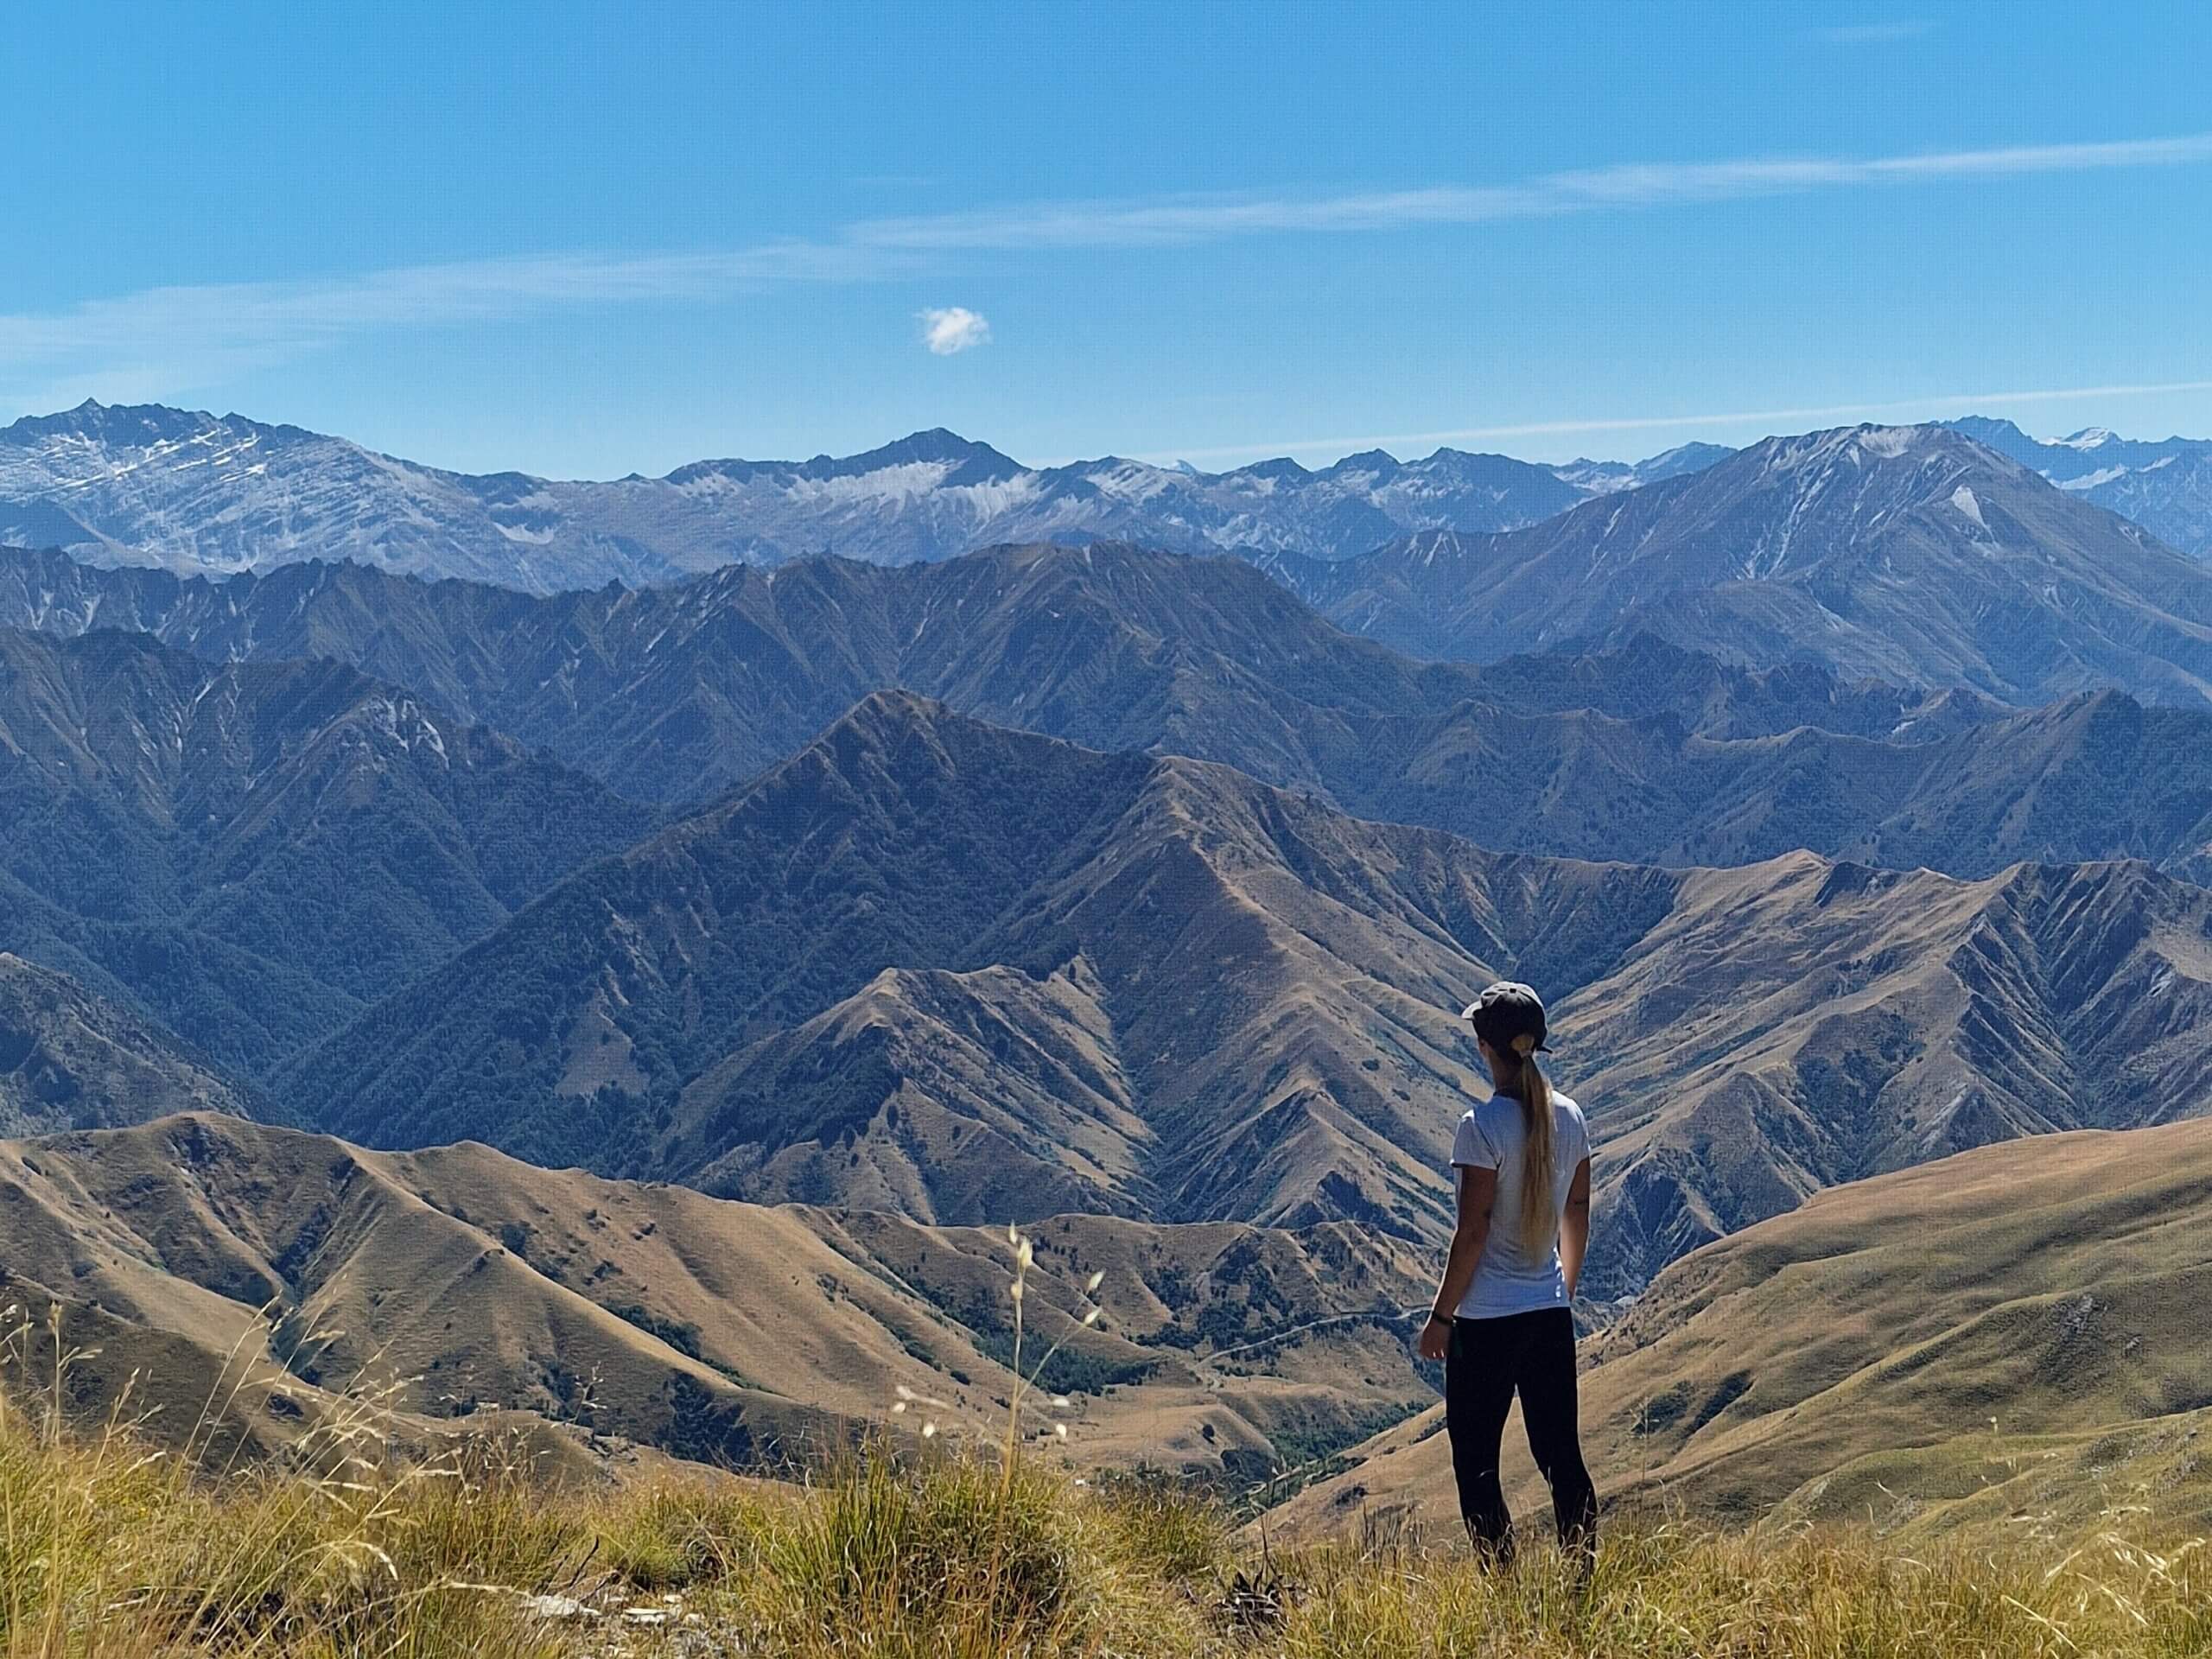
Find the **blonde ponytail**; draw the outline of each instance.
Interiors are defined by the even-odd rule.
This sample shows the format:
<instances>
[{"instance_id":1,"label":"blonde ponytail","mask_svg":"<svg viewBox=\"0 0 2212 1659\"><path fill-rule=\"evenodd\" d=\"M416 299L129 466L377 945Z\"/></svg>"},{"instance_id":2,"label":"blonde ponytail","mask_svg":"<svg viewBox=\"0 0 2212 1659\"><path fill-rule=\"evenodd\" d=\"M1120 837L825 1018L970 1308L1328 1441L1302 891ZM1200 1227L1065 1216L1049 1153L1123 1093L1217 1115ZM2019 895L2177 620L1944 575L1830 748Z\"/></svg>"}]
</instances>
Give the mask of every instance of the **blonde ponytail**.
<instances>
[{"instance_id":1,"label":"blonde ponytail","mask_svg":"<svg viewBox=\"0 0 2212 1659\"><path fill-rule=\"evenodd\" d=\"M1546 1256L1555 1243L1560 1219L1553 1207L1554 1142L1554 1124L1550 1090L1534 1055L1535 1038L1525 1034L1515 1039L1511 1048L1520 1063L1516 1084L1525 1126L1519 1243L1530 1257Z\"/></svg>"}]
</instances>

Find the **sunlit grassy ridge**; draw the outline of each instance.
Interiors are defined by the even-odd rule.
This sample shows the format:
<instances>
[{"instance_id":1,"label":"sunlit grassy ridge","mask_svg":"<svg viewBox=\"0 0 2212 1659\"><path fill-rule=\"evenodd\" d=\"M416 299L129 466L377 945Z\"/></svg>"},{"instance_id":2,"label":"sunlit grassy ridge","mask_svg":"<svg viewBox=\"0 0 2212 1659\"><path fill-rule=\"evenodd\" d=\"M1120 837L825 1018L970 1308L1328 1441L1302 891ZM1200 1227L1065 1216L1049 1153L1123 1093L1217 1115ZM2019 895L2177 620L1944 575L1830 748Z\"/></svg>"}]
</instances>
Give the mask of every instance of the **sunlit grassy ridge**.
<instances>
[{"instance_id":1,"label":"sunlit grassy ridge","mask_svg":"<svg viewBox=\"0 0 2212 1659\"><path fill-rule=\"evenodd\" d=\"M1678 1511L1741 1524L1762 1516L1873 1524L1909 1548L1942 1532L2000 1527L2076 1536L2108 1509L2143 1503L2177 1529L2212 1533L2212 1325L2202 1311L2212 1300L2212 1123L2201 1119L2147 1128L2029 1136L1830 1190L1675 1262L1618 1319L1582 1344L1580 1402L1586 1452L1618 1503L1659 1502ZM1276 1519L1282 1531L1312 1536L1338 1529L1357 1509L1412 1506L1432 1522L1449 1514L1454 1499L1438 1408L1347 1453L1341 1473L1319 1483ZM1540 1495L1516 1433L1507 1448L1516 1499Z\"/></svg>"},{"instance_id":2,"label":"sunlit grassy ridge","mask_svg":"<svg viewBox=\"0 0 2212 1659\"><path fill-rule=\"evenodd\" d=\"M1540 1549L1507 1576L1485 1575L1449 1545L1378 1538L1267 1556L1236 1542L1222 1514L1170 1482L1124 1478L1093 1485L979 1452L876 1448L798 1488L702 1476L605 1490L548 1486L489 1445L435 1466L384 1466L372 1403L303 1449L290 1467L200 1474L123 1428L92 1437L70 1433L48 1400L0 1408L0 1656L69 1655L552 1656L620 1653L925 1656L1132 1655L1783 1656L1786 1659L2212 1655L2212 1570L2192 1543L2156 1550L2110 1530L2071 1548L2027 1541L1948 1545L1908 1556L1862 1534L1786 1529L1725 1536L1667 1526L1612 1529L1586 1592Z\"/></svg>"},{"instance_id":3,"label":"sunlit grassy ridge","mask_svg":"<svg viewBox=\"0 0 2212 1659\"><path fill-rule=\"evenodd\" d=\"M1028 1339L1027 1306L1049 1283L1033 1240L1010 1228L1009 1362L1017 1380L998 1440L943 1424L939 1402L903 1388L887 1408L884 1435L773 1483L696 1469L606 1483L496 1431L424 1447L394 1433L404 1383L350 1395L276 1451L247 1466L216 1430L242 1403L283 1397L248 1366L211 1395L188 1433L148 1436L128 1390L105 1421L86 1414L64 1311L9 1308L0 1405L0 1659L264 1655L286 1659L758 1655L815 1659L853 1653L938 1658L1413 1655L1438 1659L1967 1659L2212 1656L2212 1571L2197 1540L2164 1538L2151 1508L2114 1508L2078 1536L2004 1526L1912 1546L1866 1531L1778 1522L1728 1534L1623 1512L1608 1529L1587 1581L1548 1548L1530 1547L1510 1573L1484 1572L1449 1535L1421 1530L1404 1509L1369 1511L1359 1535L1285 1551L1189 1479L1156 1472L1070 1473L1065 1400L1034 1386L1066 1338ZM1069 1291L1090 1310L1070 1329L1090 1330L1103 1315L1097 1269Z\"/></svg>"}]
</instances>

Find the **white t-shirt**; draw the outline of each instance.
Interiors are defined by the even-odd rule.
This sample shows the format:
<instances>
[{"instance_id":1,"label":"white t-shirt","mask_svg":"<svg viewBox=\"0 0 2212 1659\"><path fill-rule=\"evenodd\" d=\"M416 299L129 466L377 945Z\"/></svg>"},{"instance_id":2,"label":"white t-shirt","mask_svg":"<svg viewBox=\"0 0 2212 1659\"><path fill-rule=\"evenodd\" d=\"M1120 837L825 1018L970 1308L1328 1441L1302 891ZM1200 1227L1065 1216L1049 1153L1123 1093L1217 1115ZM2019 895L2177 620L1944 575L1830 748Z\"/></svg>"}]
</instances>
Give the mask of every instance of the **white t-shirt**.
<instances>
[{"instance_id":1,"label":"white t-shirt","mask_svg":"<svg viewBox=\"0 0 2212 1659\"><path fill-rule=\"evenodd\" d=\"M1524 1202L1522 1155L1527 1135L1523 1107L1512 1096L1496 1095L1466 1112L1458 1127L1452 1158L1456 1184L1462 1168L1497 1170L1497 1182L1488 1236L1476 1274L1457 1311L1458 1318L1494 1318L1570 1304L1558 1249L1558 1225L1576 1170L1590 1151L1584 1115L1573 1099L1553 1090L1554 1154L1549 1185L1537 1194L1537 1201L1547 1205L1552 1223L1550 1243L1541 1257L1532 1257L1522 1243L1520 1224Z\"/></svg>"}]
</instances>

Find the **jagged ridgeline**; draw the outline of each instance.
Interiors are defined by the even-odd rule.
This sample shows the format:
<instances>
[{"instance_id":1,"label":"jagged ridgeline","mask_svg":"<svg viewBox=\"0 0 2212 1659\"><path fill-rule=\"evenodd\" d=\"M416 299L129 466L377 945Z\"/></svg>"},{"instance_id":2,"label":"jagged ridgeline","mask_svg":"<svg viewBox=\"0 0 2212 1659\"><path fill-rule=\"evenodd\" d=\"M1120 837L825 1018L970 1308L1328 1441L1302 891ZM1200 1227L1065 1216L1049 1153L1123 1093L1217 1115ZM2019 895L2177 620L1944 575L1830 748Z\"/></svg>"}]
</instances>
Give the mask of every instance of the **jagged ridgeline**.
<instances>
[{"instance_id":1,"label":"jagged ridgeline","mask_svg":"<svg viewBox=\"0 0 2212 1659\"><path fill-rule=\"evenodd\" d=\"M1039 469L938 428L862 454L799 461L702 460L658 479L559 481L512 473L469 476L374 454L342 438L247 419L157 406L105 407L89 400L77 409L0 428L0 541L66 550L89 559L222 574L314 558L347 558L397 572L471 578L541 591L670 580L741 560L767 564L829 551L889 564L942 558L999 542L1124 538L1185 553L1249 546L1338 557L1422 527L1492 530L1533 523L1596 495L1706 464L1727 452L1695 443L1635 465L1584 462L1561 467L1445 449L1410 463L1370 451L1315 473L1284 460L1211 475L1111 457Z\"/></svg>"},{"instance_id":2,"label":"jagged ridgeline","mask_svg":"<svg viewBox=\"0 0 2212 1659\"><path fill-rule=\"evenodd\" d=\"M217 583L143 570L96 570L54 554L0 553L0 623L71 635L95 626L137 628L215 662L334 658L410 695L421 709L512 733L632 800L693 805L737 787L804 745L871 690L906 687L980 718L1110 749L1151 748L1217 760L1365 817L1443 828L1497 849L1665 863L1739 863L1795 850L1979 876L2017 861L2133 856L2187 872L2212 836L2207 792L2212 721L2193 692L2167 707L2111 690L2080 690L2040 709L2011 709L1947 671L1902 687L1798 660L1752 670L1642 632L1594 655L1564 649L1484 665L1417 662L1339 632L1242 562L1103 546L993 550L941 564L885 569L842 560L810 560L767 572L737 567L690 585L531 599L493 587L413 582L352 565L304 565ZM2142 697L2171 686L2150 674Z\"/></svg>"}]
</instances>

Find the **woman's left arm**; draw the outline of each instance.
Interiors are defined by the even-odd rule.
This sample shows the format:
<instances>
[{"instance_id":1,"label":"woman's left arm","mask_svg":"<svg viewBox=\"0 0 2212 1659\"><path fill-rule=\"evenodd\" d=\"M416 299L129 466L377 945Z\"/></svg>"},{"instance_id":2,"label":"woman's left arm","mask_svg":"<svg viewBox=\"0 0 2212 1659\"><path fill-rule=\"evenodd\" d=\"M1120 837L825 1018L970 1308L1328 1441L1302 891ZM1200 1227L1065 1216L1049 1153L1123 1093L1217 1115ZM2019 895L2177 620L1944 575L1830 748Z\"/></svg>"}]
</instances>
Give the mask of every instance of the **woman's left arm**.
<instances>
[{"instance_id":1,"label":"woman's left arm","mask_svg":"<svg viewBox=\"0 0 2212 1659\"><path fill-rule=\"evenodd\" d=\"M1423 1358L1443 1361L1448 1350L1453 1310L1459 1306L1472 1281L1486 1244L1497 1188L1497 1171L1472 1166L1459 1166L1457 1220L1438 1294L1419 1338L1418 1351Z\"/></svg>"}]
</instances>

